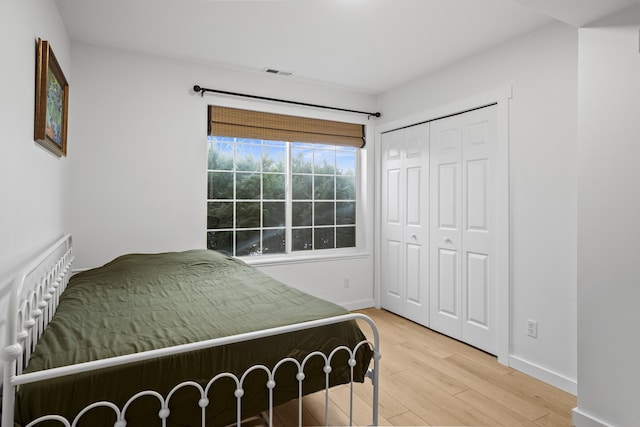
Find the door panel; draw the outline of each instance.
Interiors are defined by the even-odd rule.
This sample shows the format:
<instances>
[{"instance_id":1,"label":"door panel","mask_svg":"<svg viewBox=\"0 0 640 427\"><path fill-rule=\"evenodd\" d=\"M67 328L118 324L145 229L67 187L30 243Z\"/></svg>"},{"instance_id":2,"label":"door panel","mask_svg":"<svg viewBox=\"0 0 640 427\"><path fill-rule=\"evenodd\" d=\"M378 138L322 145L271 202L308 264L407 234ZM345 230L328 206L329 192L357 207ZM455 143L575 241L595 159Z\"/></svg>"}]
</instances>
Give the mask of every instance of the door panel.
<instances>
[{"instance_id":1,"label":"door panel","mask_svg":"<svg viewBox=\"0 0 640 427\"><path fill-rule=\"evenodd\" d=\"M401 173L400 169L390 169L387 171L386 200L385 200L387 212L386 220L387 218L387 224L391 224L401 226L401 221L399 209L400 207L400 183Z\"/></svg>"},{"instance_id":2,"label":"door panel","mask_svg":"<svg viewBox=\"0 0 640 427\"><path fill-rule=\"evenodd\" d=\"M430 326L436 330L490 352L496 352L495 307L495 287L493 258L495 241L492 227L494 215L495 181L493 162L496 140L496 107L489 107L431 122L431 149L430 156L432 193L437 192L437 196L431 200L431 301Z\"/></svg>"},{"instance_id":3,"label":"door panel","mask_svg":"<svg viewBox=\"0 0 640 427\"><path fill-rule=\"evenodd\" d=\"M406 215L407 225L418 227L422 227L422 220L423 210L421 204L423 197L423 193L426 189L422 188L422 167L413 167L407 169L406 174L407 178L406 193L406 208L407 213Z\"/></svg>"},{"instance_id":4,"label":"door panel","mask_svg":"<svg viewBox=\"0 0 640 427\"><path fill-rule=\"evenodd\" d=\"M459 208L458 203L458 163L442 164L438 165L437 182L437 214L438 228L441 230L448 229L454 231L458 229L458 212Z\"/></svg>"},{"instance_id":5,"label":"door panel","mask_svg":"<svg viewBox=\"0 0 640 427\"><path fill-rule=\"evenodd\" d=\"M488 231L487 225L488 205L488 191L487 187L488 181L488 162L486 158L479 160L467 161L466 180L467 195L466 202L466 218L467 230L482 231Z\"/></svg>"},{"instance_id":6,"label":"door panel","mask_svg":"<svg viewBox=\"0 0 640 427\"><path fill-rule=\"evenodd\" d=\"M497 252L495 234L495 217L496 183L494 162L496 157L497 133L496 106L492 106L466 113L460 118L463 131L462 143L463 179L466 184L463 188L463 222L462 241L466 261L463 265L462 273L465 280L465 291L462 296L465 309L464 321L462 325L462 339L468 343L491 353L495 353L497 346L496 319L496 268L494 260Z\"/></svg>"},{"instance_id":7,"label":"door panel","mask_svg":"<svg viewBox=\"0 0 640 427\"><path fill-rule=\"evenodd\" d=\"M431 268L430 283L430 324L433 329L457 339L461 339L461 268L460 264L461 238L461 130L458 116L447 118L431 122L430 183L432 196L430 207L431 218L430 235L430 264Z\"/></svg>"},{"instance_id":8,"label":"door panel","mask_svg":"<svg viewBox=\"0 0 640 427\"><path fill-rule=\"evenodd\" d=\"M420 305L423 297L422 293L421 272L422 271L421 264L421 253L422 249L421 245L407 244L406 258L407 260L407 285L406 287L407 291L406 300L411 303Z\"/></svg>"},{"instance_id":9,"label":"door panel","mask_svg":"<svg viewBox=\"0 0 640 427\"><path fill-rule=\"evenodd\" d=\"M488 310L489 302L487 299L488 293L488 256L485 254L468 253L466 263L468 275L467 280L467 311L466 321L485 328L489 327L489 314Z\"/></svg>"},{"instance_id":10,"label":"door panel","mask_svg":"<svg viewBox=\"0 0 640 427\"><path fill-rule=\"evenodd\" d=\"M403 177L400 138L393 136L386 141L386 149L382 154L383 169L381 194L383 207L382 211L381 254L384 266L381 270L381 305L392 311L401 310L403 302L403 293L402 284L404 279L403 272L404 257L403 252L403 213L401 209L402 198L400 190L403 184Z\"/></svg>"},{"instance_id":11,"label":"door panel","mask_svg":"<svg viewBox=\"0 0 640 427\"><path fill-rule=\"evenodd\" d=\"M382 201L383 205L381 223L382 259L381 303L384 308L422 324L428 326L429 318L428 262L429 240L428 210L429 202L428 168L429 140L428 125L420 125L382 134ZM387 259L391 256L397 256L397 263L392 267L388 266ZM393 241L393 253L390 247Z\"/></svg>"},{"instance_id":12,"label":"door panel","mask_svg":"<svg viewBox=\"0 0 640 427\"><path fill-rule=\"evenodd\" d=\"M440 248L438 256L438 268L437 295L435 299L437 300L437 314L444 315L456 320L459 318L458 275L458 255L457 251Z\"/></svg>"},{"instance_id":13,"label":"door panel","mask_svg":"<svg viewBox=\"0 0 640 427\"><path fill-rule=\"evenodd\" d=\"M397 279L401 274L401 243L396 241L387 240L386 245L386 258L387 266L386 271L387 273L385 283L387 283L386 291L389 296L399 299L401 296L400 283Z\"/></svg>"}]
</instances>

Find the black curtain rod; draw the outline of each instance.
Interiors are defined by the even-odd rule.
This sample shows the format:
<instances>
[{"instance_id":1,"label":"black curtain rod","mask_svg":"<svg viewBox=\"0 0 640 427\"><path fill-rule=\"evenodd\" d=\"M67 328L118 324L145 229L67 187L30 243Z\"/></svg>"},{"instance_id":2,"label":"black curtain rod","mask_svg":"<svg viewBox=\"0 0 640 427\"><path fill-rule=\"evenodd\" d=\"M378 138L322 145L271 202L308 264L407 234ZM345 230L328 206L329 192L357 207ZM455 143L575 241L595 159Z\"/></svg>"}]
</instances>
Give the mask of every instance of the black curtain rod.
<instances>
[{"instance_id":1,"label":"black curtain rod","mask_svg":"<svg viewBox=\"0 0 640 427\"><path fill-rule=\"evenodd\" d=\"M214 89L204 88L198 85L194 85L193 90L203 96L205 92L213 92L228 95L246 97L256 99L279 102L312 107L336 110L341 111L362 114L369 115L367 116L381 117L381 112L376 112L374 113L327 106L280 99L260 96L239 93L219 90Z\"/></svg>"}]
</instances>

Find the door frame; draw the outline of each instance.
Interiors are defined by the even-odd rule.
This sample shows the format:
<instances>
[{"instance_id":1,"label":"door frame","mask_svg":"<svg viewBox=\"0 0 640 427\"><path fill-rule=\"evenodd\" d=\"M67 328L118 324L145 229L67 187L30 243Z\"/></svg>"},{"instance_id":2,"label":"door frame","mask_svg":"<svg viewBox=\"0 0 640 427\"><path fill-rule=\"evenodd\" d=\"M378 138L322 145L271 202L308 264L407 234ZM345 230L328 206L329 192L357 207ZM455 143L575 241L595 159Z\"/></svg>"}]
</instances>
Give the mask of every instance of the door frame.
<instances>
[{"instance_id":1,"label":"door frame","mask_svg":"<svg viewBox=\"0 0 640 427\"><path fill-rule=\"evenodd\" d=\"M510 310L510 197L509 146L509 103L512 96L512 85L502 87L402 118L375 126L375 194L381 194L381 135L386 132L430 121L471 110L494 104L497 106L496 195L496 245L497 249L496 258L496 321L497 344L496 350L498 362L508 366L510 351L510 332L511 327ZM375 230L374 281L374 298L376 307L380 309L381 246L380 235L381 225L381 201L379 196L376 200Z\"/></svg>"}]
</instances>

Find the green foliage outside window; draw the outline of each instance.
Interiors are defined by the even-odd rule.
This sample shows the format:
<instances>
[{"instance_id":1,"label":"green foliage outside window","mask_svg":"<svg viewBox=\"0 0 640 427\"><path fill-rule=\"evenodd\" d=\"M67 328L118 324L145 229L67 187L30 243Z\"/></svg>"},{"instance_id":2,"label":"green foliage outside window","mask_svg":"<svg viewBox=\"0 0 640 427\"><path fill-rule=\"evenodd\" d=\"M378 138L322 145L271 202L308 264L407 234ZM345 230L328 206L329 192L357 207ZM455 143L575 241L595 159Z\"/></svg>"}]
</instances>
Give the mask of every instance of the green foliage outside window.
<instances>
[{"instance_id":1,"label":"green foliage outside window","mask_svg":"<svg viewBox=\"0 0 640 427\"><path fill-rule=\"evenodd\" d=\"M209 249L224 251L237 256L286 253L298 251L356 247L356 174L357 154L356 149L328 145L252 140L211 136L209 140L207 197L208 201L207 238ZM292 239L287 243L287 235Z\"/></svg>"}]
</instances>

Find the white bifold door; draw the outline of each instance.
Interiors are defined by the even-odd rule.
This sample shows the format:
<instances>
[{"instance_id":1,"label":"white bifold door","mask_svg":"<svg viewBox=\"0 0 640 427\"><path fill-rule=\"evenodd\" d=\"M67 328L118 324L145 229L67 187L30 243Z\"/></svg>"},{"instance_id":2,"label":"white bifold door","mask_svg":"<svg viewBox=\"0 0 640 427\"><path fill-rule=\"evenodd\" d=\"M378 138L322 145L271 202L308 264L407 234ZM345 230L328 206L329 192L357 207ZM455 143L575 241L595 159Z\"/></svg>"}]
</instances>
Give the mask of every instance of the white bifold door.
<instances>
[{"instance_id":1,"label":"white bifold door","mask_svg":"<svg viewBox=\"0 0 640 427\"><path fill-rule=\"evenodd\" d=\"M431 202L430 207L430 327L445 334L492 353L496 352L496 330L495 241L495 189L496 111L496 106L477 110L431 122L430 145Z\"/></svg>"},{"instance_id":2,"label":"white bifold door","mask_svg":"<svg viewBox=\"0 0 640 427\"><path fill-rule=\"evenodd\" d=\"M382 262L381 275L381 303L383 307L428 327L429 321L429 255L429 220L429 125L424 124L382 134L382 167L381 258Z\"/></svg>"},{"instance_id":3,"label":"white bifold door","mask_svg":"<svg viewBox=\"0 0 640 427\"><path fill-rule=\"evenodd\" d=\"M495 196L496 106L491 106L385 134L382 138L382 164L381 305L387 309L450 336L494 354L497 346L496 321L495 244ZM420 139L420 156L416 150L409 141Z\"/></svg>"}]
</instances>

